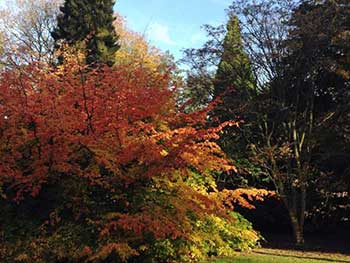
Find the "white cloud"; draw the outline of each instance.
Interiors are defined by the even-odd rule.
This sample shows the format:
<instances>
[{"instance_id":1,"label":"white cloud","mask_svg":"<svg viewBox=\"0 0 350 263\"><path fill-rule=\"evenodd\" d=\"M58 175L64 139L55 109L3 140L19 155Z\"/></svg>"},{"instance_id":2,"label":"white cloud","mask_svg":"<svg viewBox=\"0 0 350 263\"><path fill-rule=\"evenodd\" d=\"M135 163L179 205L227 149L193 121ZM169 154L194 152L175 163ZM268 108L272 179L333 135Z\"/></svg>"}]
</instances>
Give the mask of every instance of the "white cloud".
<instances>
[{"instance_id":1,"label":"white cloud","mask_svg":"<svg viewBox=\"0 0 350 263\"><path fill-rule=\"evenodd\" d=\"M148 34L150 39L154 42L156 43L160 43L168 45L173 45L171 46L177 45L175 41L172 40L169 33L169 28L167 25L161 24L157 22L152 22L149 26Z\"/></svg>"}]
</instances>

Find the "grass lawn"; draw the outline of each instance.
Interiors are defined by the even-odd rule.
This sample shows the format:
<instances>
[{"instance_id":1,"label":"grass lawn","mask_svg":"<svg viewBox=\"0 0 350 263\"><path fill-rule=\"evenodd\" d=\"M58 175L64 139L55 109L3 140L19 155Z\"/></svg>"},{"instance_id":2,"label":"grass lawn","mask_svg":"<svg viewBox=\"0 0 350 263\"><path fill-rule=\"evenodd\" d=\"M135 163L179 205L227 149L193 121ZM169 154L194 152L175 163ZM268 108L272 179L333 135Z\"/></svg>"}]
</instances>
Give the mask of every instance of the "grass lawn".
<instances>
[{"instance_id":1,"label":"grass lawn","mask_svg":"<svg viewBox=\"0 0 350 263\"><path fill-rule=\"evenodd\" d=\"M230 259L218 259L213 261L209 261L205 263L331 263L329 262L338 263L350 263L350 256L340 255L341 254L319 253L311 252L289 251L278 250L266 249L261 249L251 253L238 255L237 257Z\"/></svg>"}]
</instances>

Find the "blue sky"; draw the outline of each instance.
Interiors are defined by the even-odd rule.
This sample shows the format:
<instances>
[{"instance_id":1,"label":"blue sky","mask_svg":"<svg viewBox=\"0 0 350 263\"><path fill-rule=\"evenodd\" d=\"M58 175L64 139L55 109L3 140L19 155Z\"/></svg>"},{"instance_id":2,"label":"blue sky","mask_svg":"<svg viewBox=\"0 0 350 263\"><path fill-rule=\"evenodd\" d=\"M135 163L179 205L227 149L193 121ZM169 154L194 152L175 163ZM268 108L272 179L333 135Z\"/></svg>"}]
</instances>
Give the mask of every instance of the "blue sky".
<instances>
[{"instance_id":1,"label":"blue sky","mask_svg":"<svg viewBox=\"0 0 350 263\"><path fill-rule=\"evenodd\" d=\"M115 10L126 18L129 28L140 33L144 34L150 43L164 51L169 50L177 59L181 58L181 50L185 48L198 47L205 41L206 37L205 33L200 27L205 24L217 25L226 21L225 9L229 6L232 0L116 0Z\"/></svg>"}]
</instances>

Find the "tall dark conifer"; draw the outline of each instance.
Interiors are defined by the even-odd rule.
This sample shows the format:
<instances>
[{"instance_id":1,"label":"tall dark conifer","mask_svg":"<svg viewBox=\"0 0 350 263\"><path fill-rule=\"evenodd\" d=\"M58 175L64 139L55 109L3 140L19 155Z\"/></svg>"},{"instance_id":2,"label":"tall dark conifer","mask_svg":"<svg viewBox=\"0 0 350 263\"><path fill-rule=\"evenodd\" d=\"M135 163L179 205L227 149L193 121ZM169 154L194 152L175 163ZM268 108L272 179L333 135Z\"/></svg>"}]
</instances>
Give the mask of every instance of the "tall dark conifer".
<instances>
[{"instance_id":1,"label":"tall dark conifer","mask_svg":"<svg viewBox=\"0 0 350 263\"><path fill-rule=\"evenodd\" d=\"M213 112L214 122L235 121L242 119L246 121L250 119L248 107L249 103L256 93L256 84L250 60L244 49L239 20L237 16L231 15L226 27L226 34L222 45L222 52L214 81L214 97L220 96L221 102L215 108ZM243 124L238 127L228 127L224 129L220 141L220 145L227 155L235 161L238 168L238 174L228 176L223 174L217 180L222 181L220 186L229 188L236 187L242 187L248 182L245 176L248 170L252 172L255 168L247 161L246 151L248 143L242 135L251 133L250 126Z\"/></svg>"},{"instance_id":2,"label":"tall dark conifer","mask_svg":"<svg viewBox=\"0 0 350 263\"><path fill-rule=\"evenodd\" d=\"M243 48L242 38L238 18L234 15L232 15L227 24L227 31L223 45L223 51L219 65L216 74L214 86L214 96L222 95L222 103L219 105L217 113L222 121L231 119L235 116L231 115L238 107L240 103L248 100L253 94L255 86L255 82L254 77L249 59Z\"/></svg>"},{"instance_id":3,"label":"tall dark conifer","mask_svg":"<svg viewBox=\"0 0 350 263\"><path fill-rule=\"evenodd\" d=\"M64 4L61 8L62 13L58 16L57 27L52 33L58 47L63 40L70 45L75 45L83 49L86 54L86 61L88 64L95 63L105 63L109 65L113 65L115 58L115 53L119 47L117 43L118 38L115 32L113 24L114 19L113 14L113 8L115 1L111 0L66 0Z\"/></svg>"}]
</instances>

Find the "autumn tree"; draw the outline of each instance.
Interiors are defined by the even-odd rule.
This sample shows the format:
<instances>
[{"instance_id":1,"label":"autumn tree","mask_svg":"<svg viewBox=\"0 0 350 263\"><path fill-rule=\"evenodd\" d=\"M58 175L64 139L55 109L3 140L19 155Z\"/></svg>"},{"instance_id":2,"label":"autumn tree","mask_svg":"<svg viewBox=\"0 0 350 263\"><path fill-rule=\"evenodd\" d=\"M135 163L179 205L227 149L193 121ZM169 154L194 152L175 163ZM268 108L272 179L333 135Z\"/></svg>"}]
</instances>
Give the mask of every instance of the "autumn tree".
<instances>
[{"instance_id":1,"label":"autumn tree","mask_svg":"<svg viewBox=\"0 0 350 263\"><path fill-rule=\"evenodd\" d=\"M162 70L157 74L151 74L143 68L123 66L91 68L73 55L66 55L64 63L46 72L35 66L22 67L21 74L12 70L4 71L0 80L0 205L2 212L0 216L0 258L2 262L24 261L29 262L113 262L117 261L190 262L205 258L208 254L231 255L237 249L247 249L254 246L259 237L248 222L236 213L229 212L225 203L230 204L235 200L240 203L245 192L218 192L210 170L227 171L234 168L215 142L221 129L234 122L223 123L215 127L207 127L206 117L210 108L188 114L178 110L174 102L170 72Z\"/></svg>"},{"instance_id":2,"label":"autumn tree","mask_svg":"<svg viewBox=\"0 0 350 263\"><path fill-rule=\"evenodd\" d=\"M119 47L117 42L118 38L113 26L114 18L113 14L114 0L100 0L96 1L80 0L66 0L63 6L60 8L61 12L57 19L57 26L52 33L52 35L58 47L62 41L83 49L86 53L86 59L88 64L95 63L106 63L109 65L113 65L115 60L115 54Z\"/></svg>"},{"instance_id":3,"label":"autumn tree","mask_svg":"<svg viewBox=\"0 0 350 263\"><path fill-rule=\"evenodd\" d=\"M148 43L144 36L137 32L132 31L127 25L126 20L119 14L115 14L116 18L113 24L115 28L116 33L119 37L119 42L120 48L115 56L116 65L131 65L135 68L143 68L148 70L153 73L158 72L161 68L165 68L167 67L165 55L157 48Z\"/></svg>"},{"instance_id":4,"label":"autumn tree","mask_svg":"<svg viewBox=\"0 0 350 263\"><path fill-rule=\"evenodd\" d=\"M54 59L54 42L51 36L51 32L54 28L56 24L56 20L59 10L59 5L63 2L59 0L52 1L44 0L35 1L23 0L7 0L5 5L1 8L0 27L3 43L3 49L1 61L2 64L7 67L13 67L23 63L28 64L34 62L52 63Z\"/></svg>"}]
</instances>

